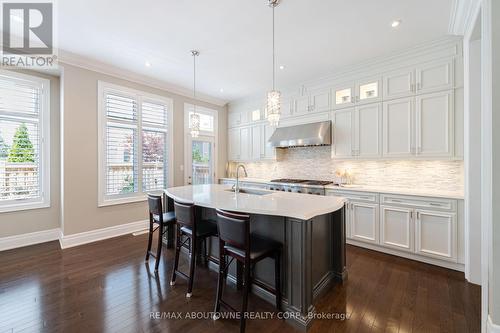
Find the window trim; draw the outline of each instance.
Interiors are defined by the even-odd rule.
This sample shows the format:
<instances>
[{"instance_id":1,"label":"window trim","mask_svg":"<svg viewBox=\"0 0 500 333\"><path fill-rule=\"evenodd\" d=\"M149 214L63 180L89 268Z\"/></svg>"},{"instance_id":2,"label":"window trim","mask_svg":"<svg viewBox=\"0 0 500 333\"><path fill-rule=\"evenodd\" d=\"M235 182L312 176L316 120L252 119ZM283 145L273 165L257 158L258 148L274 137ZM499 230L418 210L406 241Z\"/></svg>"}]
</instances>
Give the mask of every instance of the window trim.
<instances>
[{"instance_id":1,"label":"window trim","mask_svg":"<svg viewBox=\"0 0 500 333\"><path fill-rule=\"evenodd\" d=\"M104 81L98 80L98 167L98 201L97 206L100 207L146 201L147 193L142 190L142 145L139 144L137 155L138 161L138 176L140 181L138 181L138 192L136 193L108 196L105 194L106 184L106 157L105 159L106 148L105 144L107 119L105 105L105 94L109 92L136 98L138 105L138 118L137 122L138 128L138 132L142 131L143 124L141 120L142 116L141 102L154 102L163 104L167 106L166 148L168 152L166 161L167 167L166 179L165 182L167 187L173 186L174 173L173 158L173 111L173 100L170 98L153 94L119 85L112 84ZM151 193L159 193L160 191L151 191ZM138 137L140 141L139 133Z\"/></svg>"},{"instance_id":2,"label":"window trim","mask_svg":"<svg viewBox=\"0 0 500 333\"><path fill-rule=\"evenodd\" d=\"M50 80L35 76L0 69L0 77L26 82L35 83L41 87L41 98L39 120L40 129L39 138L40 142L39 149L39 164L41 171L39 174L40 188L41 194L39 198L11 200L0 202L0 213L19 211L34 209L47 208L51 207L50 168L50 118L51 114L50 103Z\"/></svg>"}]
</instances>

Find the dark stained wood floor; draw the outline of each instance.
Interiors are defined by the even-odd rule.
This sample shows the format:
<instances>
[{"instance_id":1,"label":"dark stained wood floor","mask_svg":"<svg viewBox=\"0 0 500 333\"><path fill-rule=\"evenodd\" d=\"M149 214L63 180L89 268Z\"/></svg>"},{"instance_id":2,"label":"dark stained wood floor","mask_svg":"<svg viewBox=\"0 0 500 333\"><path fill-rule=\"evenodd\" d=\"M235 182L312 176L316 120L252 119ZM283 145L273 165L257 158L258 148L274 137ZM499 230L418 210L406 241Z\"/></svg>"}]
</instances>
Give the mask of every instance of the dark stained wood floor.
<instances>
[{"instance_id":1,"label":"dark stained wood floor","mask_svg":"<svg viewBox=\"0 0 500 333\"><path fill-rule=\"evenodd\" d=\"M217 274L198 266L192 299L185 299L186 283L181 277L173 288L169 284L173 253L169 249L160 267L159 279L152 275L143 261L147 235L133 236L129 235L61 251L57 241L8 251L0 252L0 332L223 332L238 332L238 320L222 320L150 319L151 312L172 312L213 311ZM465 281L461 273L350 246L347 252L349 279L342 285L336 285L317 301L317 312L342 313L348 315L348 320L316 320L309 332L480 332L480 288ZM282 320L248 320L246 332L295 332L292 326ZM249 311L275 311L271 305L254 296L250 298ZM230 290L228 298L239 304L240 297ZM148 265L153 268L154 260Z\"/></svg>"}]
</instances>

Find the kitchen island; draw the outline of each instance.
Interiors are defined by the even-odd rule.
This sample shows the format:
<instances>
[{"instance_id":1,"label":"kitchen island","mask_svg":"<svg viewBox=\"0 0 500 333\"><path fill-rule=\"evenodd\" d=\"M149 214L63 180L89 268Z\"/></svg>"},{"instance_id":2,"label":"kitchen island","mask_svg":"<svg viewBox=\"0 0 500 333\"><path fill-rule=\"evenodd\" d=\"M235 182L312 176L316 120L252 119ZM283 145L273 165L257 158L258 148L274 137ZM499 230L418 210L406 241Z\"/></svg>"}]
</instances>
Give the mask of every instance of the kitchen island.
<instances>
[{"instance_id":1,"label":"kitchen island","mask_svg":"<svg viewBox=\"0 0 500 333\"><path fill-rule=\"evenodd\" d=\"M194 204L200 212L198 216L215 220L215 208L250 214L250 231L283 243L282 274L283 309L291 313L294 324L304 329L309 328L315 309L314 300L335 281L344 281L347 276L345 258L345 231L344 198L248 189L236 194L229 185L205 184L166 188L165 193L169 200L169 207L173 207L172 200ZM255 284L251 291L270 302L274 302L274 297L268 290L274 287L274 264L272 259L267 259L256 265L254 275ZM209 253L214 262L218 262L218 253L217 239L213 239L209 247ZM228 280L239 284L238 268L232 266ZM212 268L217 269L216 264L212 263Z\"/></svg>"}]
</instances>

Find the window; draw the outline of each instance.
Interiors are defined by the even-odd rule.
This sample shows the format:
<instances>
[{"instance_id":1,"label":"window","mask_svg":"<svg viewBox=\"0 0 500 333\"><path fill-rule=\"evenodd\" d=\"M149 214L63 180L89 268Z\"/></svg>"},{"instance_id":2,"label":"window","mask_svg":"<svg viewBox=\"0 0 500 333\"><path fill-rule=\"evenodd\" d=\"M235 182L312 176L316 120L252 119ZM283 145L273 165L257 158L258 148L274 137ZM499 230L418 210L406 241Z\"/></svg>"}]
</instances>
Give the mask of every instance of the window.
<instances>
[{"instance_id":1,"label":"window","mask_svg":"<svg viewBox=\"0 0 500 333\"><path fill-rule=\"evenodd\" d=\"M160 192L171 183L172 176L171 159L171 131L172 101L166 98L151 95L138 91L105 83L99 81L99 206L103 206L144 200L146 192Z\"/></svg>"},{"instance_id":2,"label":"window","mask_svg":"<svg viewBox=\"0 0 500 333\"><path fill-rule=\"evenodd\" d=\"M50 207L50 159L49 153L50 100L50 81L36 77L5 71L0 71L0 212L38 208Z\"/></svg>"},{"instance_id":3,"label":"window","mask_svg":"<svg viewBox=\"0 0 500 333\"><path fill-rule=\"evenodd\" d=\"M200 134L204 133L212 136L215 130L214 123L214 111L200 106L196 106L196 112L200 117ZM191 116L194 112L194 105L190 104L185 104L185 110L188 110L188 122L189 120L188 128L191 128Z\"/></svg>"}]
</instances>

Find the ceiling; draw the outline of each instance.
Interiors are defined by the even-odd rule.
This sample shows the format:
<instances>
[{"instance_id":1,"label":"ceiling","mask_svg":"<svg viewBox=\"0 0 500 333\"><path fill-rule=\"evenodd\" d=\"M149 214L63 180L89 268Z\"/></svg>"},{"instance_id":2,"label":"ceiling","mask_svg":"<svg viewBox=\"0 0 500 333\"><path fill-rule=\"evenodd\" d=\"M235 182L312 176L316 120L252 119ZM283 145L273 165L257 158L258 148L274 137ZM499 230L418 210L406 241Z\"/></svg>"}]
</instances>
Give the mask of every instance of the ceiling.
<instances>
[{"instance_id":1,"label":"ceiling","mask_svg":"<svg viewBox=\"0 0 500 333\"><path fill-rule=\"evenodd\" d=\"M269 89L271 85L271 12L266 0L144 0L140 1L132 0L66 0L58 2L59 20L59 48L90 60L112 65L140 75L188 89L192 87L193 75L191 49L199 49L197 88L202 93L227 102ZM288 86L330 73L341 67L391 53L447 34L453 0L284 0L276 9L276 48L277 64L286 66L284 70L277 69L277 86ZM402 22L398 29L391 28L391 21L401 18ZM151 63L151 67L144 66L146 61Z\"/></svg>"}]
</instances>

